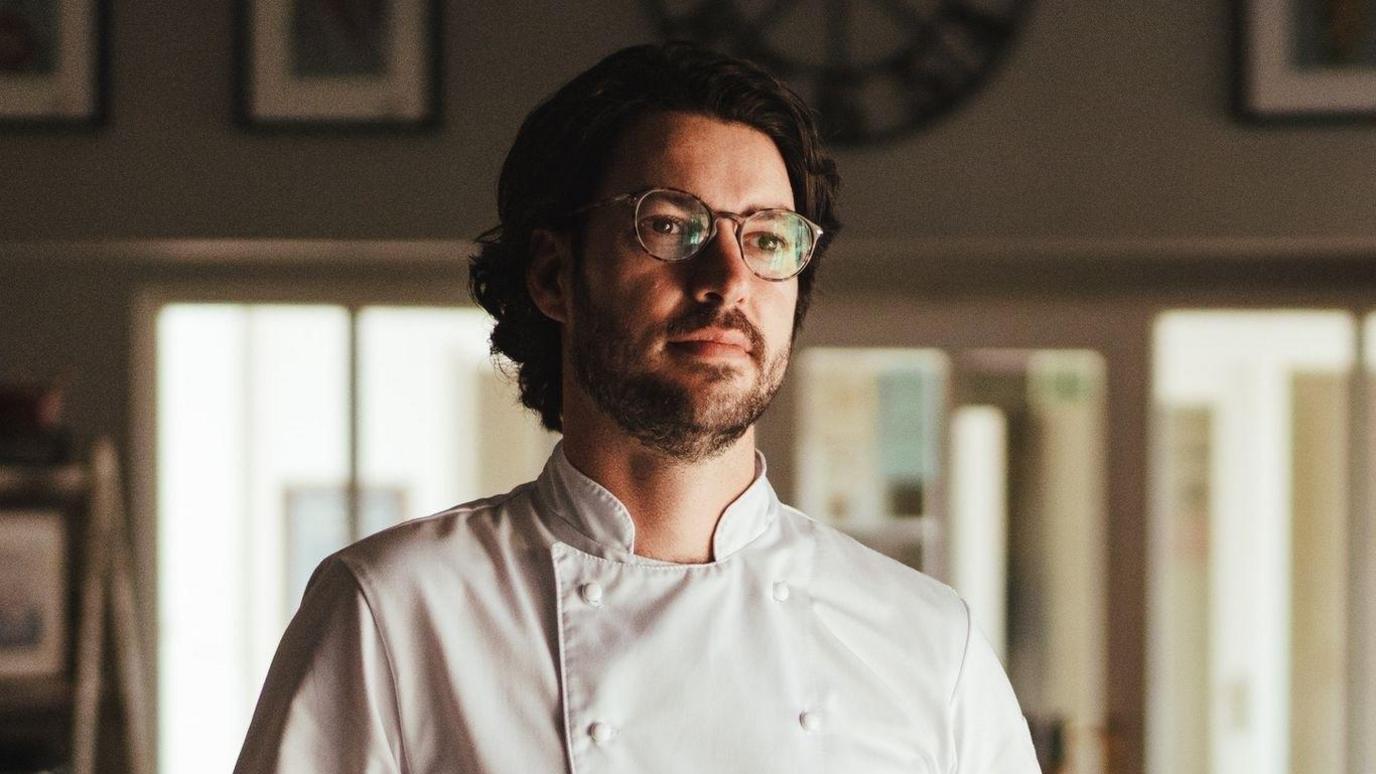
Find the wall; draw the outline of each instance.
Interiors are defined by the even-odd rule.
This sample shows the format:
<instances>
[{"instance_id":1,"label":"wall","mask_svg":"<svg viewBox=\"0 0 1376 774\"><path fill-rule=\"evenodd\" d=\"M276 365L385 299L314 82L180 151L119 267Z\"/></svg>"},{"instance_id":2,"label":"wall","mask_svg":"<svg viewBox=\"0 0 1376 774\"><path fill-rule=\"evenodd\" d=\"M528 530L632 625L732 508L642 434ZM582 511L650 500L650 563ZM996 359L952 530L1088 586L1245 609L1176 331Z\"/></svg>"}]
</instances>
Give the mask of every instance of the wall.
<instances>
[{"instance_id":1,"label":"wall","mask_svg":"<svg viewBox=\"0 0 1376 774\"><path fill-rule=\"evenodd\" d=\"M288 135L250 133L232 126L233 2L189 0L174 13L153 2L122 3L113 9L110 125L91 134L0 134L0 311L0 374L73 372L71 411L82 427L108 432L123 429L128 290L149 272L115 259L78 267L34 257L29 241L252 237L419 239L468 237L493 224L495 177L509 140L530 104L605 52L652 35L637 0L569 4L547 1L446 4L445 128L425 136ZM824 283L842 292L852 277L905 272L913 260L936 266L973 241L1004 260L1035 249L1057 255L1063 239L1091 257L1125 243L1188 251L1222 239L1284 251L1334 243L1376 246L1376 189L1362 160L1376 157L1376 134L1363 125L1259 127L1237 124L1227 112L1230 71L1229 0L1163 0L1153 3L1038 1L1004 66L977 98L927 132L877 149L840 153L847 227Z\"/></svg>"},{"instance_id":2,"label":"wall","mask_svg":"<svg viewBox=\"0 0 1376 774\"><path fill-rule=\"evenodd\" d=\"M938 237L1207 238L1249 236L1376 236L1376 193L1363 160L1376 152L1376 134L1363 125L1260 128L1236 123L1227 111L1231 66L1228 0L1163 0L1151 3L1038 0L1004 67L974 101L927 132L880 148L841 154L849 240L895 240ZM110 126L92 134L2 136L0 158L8 194L0 199L0 239L147 237L467 237L492 224L495 177L503 154L523 114L538 98L612 48L652 37L638 0L598 2L446 3L445 128L429 136L290 136L248 133L231 125L233 2L188 0L173 13L154 2L118 3L114 9Z\"/></svg>"}]
</instances>

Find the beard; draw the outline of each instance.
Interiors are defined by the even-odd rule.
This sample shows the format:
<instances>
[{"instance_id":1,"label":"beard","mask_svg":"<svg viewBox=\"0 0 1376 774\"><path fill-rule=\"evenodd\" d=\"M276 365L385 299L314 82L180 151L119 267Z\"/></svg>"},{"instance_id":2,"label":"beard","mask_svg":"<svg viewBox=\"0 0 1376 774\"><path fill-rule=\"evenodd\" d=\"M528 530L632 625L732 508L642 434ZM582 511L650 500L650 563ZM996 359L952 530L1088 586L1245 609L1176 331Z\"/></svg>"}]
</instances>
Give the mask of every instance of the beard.
<instances>
[{"instance_id":1,"label":"beard","mask_svg":"<svg viewBox=\"0 0 1376 774\"><path fill-rule=\"evenodd\" d=\"M791 348L788 342L772 358L767 352L762 334L738 309L723 311L719 306L700 304L653 331L626 331L614 310L599 307L592 299L580 272L574 271L574 306L577 322L571 336L571 357L575 379L599 409L631 437L672 459L683 462L697 462L716 457L747 432L765 411L782 383ZM697 363L686 365L708 380L712 395L700 395L688 387L643 368L650 343L694 332L709 326L738 330L752 341L749 354L759 378L745 388L733 390L730 385L737 380L741 366Z\"/></svg>"}]
</instances>

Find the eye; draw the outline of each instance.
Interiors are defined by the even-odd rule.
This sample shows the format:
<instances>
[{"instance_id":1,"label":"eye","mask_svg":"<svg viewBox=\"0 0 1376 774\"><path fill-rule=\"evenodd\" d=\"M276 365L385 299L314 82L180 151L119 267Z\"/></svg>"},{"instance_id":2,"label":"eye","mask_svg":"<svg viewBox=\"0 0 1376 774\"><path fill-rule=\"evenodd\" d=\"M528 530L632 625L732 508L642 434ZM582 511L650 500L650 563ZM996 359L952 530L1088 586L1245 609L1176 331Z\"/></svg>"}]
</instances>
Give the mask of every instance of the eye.
<instances>
[{"instance_id":1,"label":"eye","mask_svg":"<svg viewBox=\"0 0 1376 774\"><path fill-rule=\"evenodd\" d=\"M642 219L641 228L648 233L665 236L671 236L681 234L684 230L684 222L680 219L663 215L657 215Z\"/></svg>"},{"instance_id":2,"label":"eye","mask_svg":"<svg viewBox=\"0 0 1376 774\"><path fill-rule=\"evenodd\" d=\"M788 245L785 239L777 234L768 231L749 234L746 241L749 247L756 250L767 252L778 252L787 249Z\"/></svg>"}]
</instances>

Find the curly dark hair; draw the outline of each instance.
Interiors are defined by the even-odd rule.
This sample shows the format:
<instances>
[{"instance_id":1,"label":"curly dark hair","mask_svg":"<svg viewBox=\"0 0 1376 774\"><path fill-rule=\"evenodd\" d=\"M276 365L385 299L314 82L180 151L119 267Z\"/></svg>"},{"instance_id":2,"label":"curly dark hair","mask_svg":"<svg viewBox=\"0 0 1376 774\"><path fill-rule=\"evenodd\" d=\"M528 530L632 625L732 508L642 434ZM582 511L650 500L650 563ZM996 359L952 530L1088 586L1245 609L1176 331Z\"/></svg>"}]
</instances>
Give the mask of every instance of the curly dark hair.
<instances>
[{"instance_id":1,"label":"curly dark hair","mask_svg":"<svg viewBox=\"0 0 1376 774\"><path fill-rule=\"evenodd\" d=\"M609 56L565 85L530 113L520 129L503 166L498 187L499 226L479 237L480 250L470 262L470 289L474 299L495 318L490 352L514 365L522 404L539 413L543 424L552 431L562 430L561 326L543 315L532 302L526 283L532 234L537 229L571 228L569 213L589 201L596 191L621 135L648 114L670 111L693 113L750 126L771 137L783 157L797 210L826 230L799 282L794 322L795 335L805 317L822 255L841 226L833 209L839 178L833 161L823 149L812 113L792 91L757 65L691 44L673 43L627 47Z\"/></svg>"}]
</instances>

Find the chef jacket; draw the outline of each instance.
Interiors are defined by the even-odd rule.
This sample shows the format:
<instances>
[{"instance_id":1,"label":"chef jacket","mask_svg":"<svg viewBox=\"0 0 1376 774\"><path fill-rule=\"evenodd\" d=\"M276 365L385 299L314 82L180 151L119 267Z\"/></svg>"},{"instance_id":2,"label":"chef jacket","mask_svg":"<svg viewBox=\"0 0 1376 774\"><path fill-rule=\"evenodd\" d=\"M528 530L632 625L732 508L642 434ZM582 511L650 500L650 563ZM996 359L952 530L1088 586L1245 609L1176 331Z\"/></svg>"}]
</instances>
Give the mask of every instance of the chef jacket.
<instances>
[{"instance_id":1,"label":"chef jacket","mask_svg":"<svg viewBox=\"0 0 1376 774\"><path fill-rule=\"evenodd\" d=\"M557 446L538 479L501 495L399 525L337 552L318 567L274 658L235 770L237 774L320 772L506 774L1030 774L1038 771L1027 727L1004 671L953 590L779 503L757 454L757 478L723 513L713 536L713 562L673 564L636 555L634 521L610 492L575 469Z\"/></svg>"}]
</instances>

